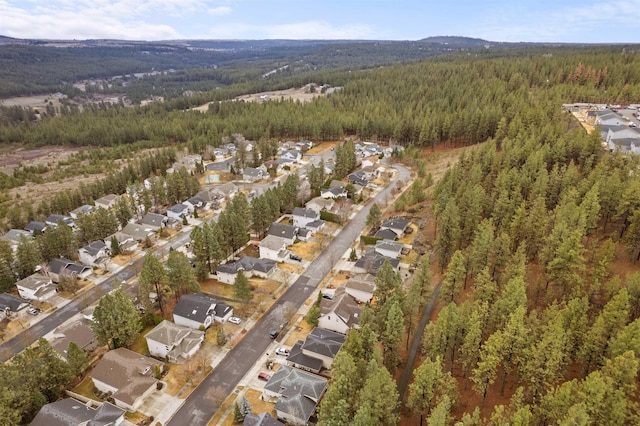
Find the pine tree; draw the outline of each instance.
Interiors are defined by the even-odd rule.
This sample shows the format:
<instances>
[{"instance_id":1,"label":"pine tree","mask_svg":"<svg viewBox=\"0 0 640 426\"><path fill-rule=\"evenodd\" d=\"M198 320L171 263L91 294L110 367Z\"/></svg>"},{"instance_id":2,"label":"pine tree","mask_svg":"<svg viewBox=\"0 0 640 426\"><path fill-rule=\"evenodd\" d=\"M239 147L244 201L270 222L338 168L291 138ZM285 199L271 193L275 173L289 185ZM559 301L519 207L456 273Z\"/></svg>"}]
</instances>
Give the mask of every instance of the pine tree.
<instances>
[{"instance_id":1,"label":"pine tree","mask_svg":"<svg viewBox=\"0 0 640 426\"><path fill-rule=\"evenodd\" d=\"M151 252L147 252L144 258L143 264L139 280L139 294L140 300L147 312L151 313L154 311L153 302L150 297L150 293L155 293L159 306L160 310L164 315L164 301L169 290L168 283L168 277L167 272L159 259Z\"/></svg>"},{"instance_id":2,"label":"pine tree","mask_svg":"<svg viewBox=\"0 0 640 426\"><path fill-rule=\"evenodd\" d=\"M25 278L33 274L36 267L43 262L37 242L34 240L28 239L21 235L17 248L16 255L16 270L20 279Z\"/></svg>"},{"instance_id":3,"label":"pine tree","mask_svg":"<svg viewBox=\"0 0 640 426\"><path fill-rule=\"evenodd\" d=\"M460 250L457 250L453 255L443 279L441 293L442 300L446 302L451 302L459 295L466 280L466 269L465 264L466 264L464 256Z\"/></svg>"},{"instance_id":4,"label":"pine tree","mask_svg":"<svg viewBox=\"0 0 640 426\"><path fill-rule=\"evenodd\" d=\"M377 203L373 203L371 207L367 216L366 223L371 229L375 229L379 228L381 221L381 212L379 207Z\"/></svg>"},{"instance_id":5,"label":"pine tree","mask_svg":"<svg viewBox=\"0 0 640 426\"><path fill-rule=\"evenodd\" d=\"M253 289L248 280L244 274L243 270L239 270L234 281L234 297L239 300L246 301L250 301L253 296Z\"/></svg>"},{"instance_id":6,"label":"pine tree","mask_svg":"<svg viewBox=\"0 0 640 426\"><path fill-rule=\"evenodd\" d=\"M100 344L108 344L110 348L128 347L133 342L140 332L142 327L140 316L132 301L121 289L117 289L111 293L107 294L101 298L93 313L93 319L90 325Z\"/></svg>"},{"instance_id":7,"label":"pine tree","mask_svg":"<svg viewBox=\"0 0 640 426\"><path fill-rule=\"evenodd\" d=\"M166 264L167 268L167 275L169 286L173 291L176 298L178 298L182 295L198 292L200 288L196 280L193 269L188 259L185 254L176 250L169 251L169 253Z\"/></svg>"},{"instance_id":8,"label":"pine tree","mask_svg":"<svg viewBox=\"0 0 640 426\"><path fill-rule=\"evenodd\" d=\"M388 371L393 373L400 363L401 361L401 345L403 334L403 313L398 301L394 300L387 314L386 325L381 341L384 351L384 364Z\"/></svg>"},{"instance_id":9,"label":"pine tree","mask_svg":"<svg viewBox=\"0 0 640 426\"><path fill-rule=\"evenodd\" d=\"M70 342L67 350L66 357L67 362L71 370L75 376L80 376L84 371L88 364L90 359L86 352L79 347L76 343Z\"/></svg>"}]
</instances>

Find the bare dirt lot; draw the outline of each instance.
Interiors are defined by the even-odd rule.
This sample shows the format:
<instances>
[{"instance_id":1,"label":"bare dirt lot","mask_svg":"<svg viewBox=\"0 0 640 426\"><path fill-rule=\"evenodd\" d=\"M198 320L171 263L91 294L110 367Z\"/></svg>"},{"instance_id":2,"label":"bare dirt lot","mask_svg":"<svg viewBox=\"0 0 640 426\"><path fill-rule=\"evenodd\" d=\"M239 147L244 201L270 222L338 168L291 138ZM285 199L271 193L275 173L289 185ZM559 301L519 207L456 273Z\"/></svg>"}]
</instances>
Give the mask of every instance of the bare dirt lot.
<instances>
[{"instance_id":1,"label":"bare dirt lot","mask_svg":"<svg viewBox=\"0 0 640 426\"><path fill-rule=\"evenodd\" d=\"M295 101L308 102L317 97L327 96L325 94L318 92L313 93L307 92L305 88L291 88L289 89L276 91L264 92L239 96L234 99L237 100L241 100L247 102L265 102L271 100L290 99ZM207 111L210 103L208 103L191 109L203 112Z\"/></svg>"},{"instance_id":2,"label":"bare dirt lot","mask_svg":"<svg viewBox=\"0 0 640 426\"><path fill-rule=\"evenodd\" d=\"M58 107L61 105L58 97L51 95L40 95L36 96L26 96L0 99L0 105L9 107L14 106L18 106L27 108L40 109L44 109L50 102L54 107Z\"/></svg>"}]
</instances>

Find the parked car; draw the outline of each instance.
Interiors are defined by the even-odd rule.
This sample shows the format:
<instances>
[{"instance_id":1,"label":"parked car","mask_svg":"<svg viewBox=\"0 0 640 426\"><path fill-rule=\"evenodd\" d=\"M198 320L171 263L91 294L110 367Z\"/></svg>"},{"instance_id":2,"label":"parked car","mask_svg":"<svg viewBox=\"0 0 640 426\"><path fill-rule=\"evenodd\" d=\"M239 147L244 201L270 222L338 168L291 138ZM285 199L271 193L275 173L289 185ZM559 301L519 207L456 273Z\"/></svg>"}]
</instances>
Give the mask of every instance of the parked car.
<instances>
[{"instance_id":1,"label":"parked car","mask_svg":"<svg viewBox=\"0 0 640 426\"><path fill-rule=\"evenodd\" d=\"M239 317L231 316L228 321L233 324L240 324L241 320Z\"/></svg>"},{"instance_id":2,"label":"parked car","mask_svg":"<svg viewBox=\"0 0 640 426\"><path fill-rule=\"evenodd\" d=\"M33 308L29 308L27 312L31 315L35 315L34 316L38 315L41 311L39 308L31 307Z\"/></svg>"},{"instance_id":3,"label":"parked car","mask_svg":"<svg viewBox=\"0 0 640 426\"><path fill-rule=\"evenodd\" d=\"M322 297L325 299L332 300L334 295L331 293L326 293L322 292Z\"/></svg>"},{"instance_id":4,"label":"parked car","mask_svg":"<svg viewBox=\"0 0 640 426\"><path fill-rule=\"evenodd\" d=\"M277 347L279 348L276 348L275 352L277 355L288 356L290 351L289 349L281 347Z\"/></svg>"},{"instance_id":5,"label":"parked car","mask_svg":"<svg viewBox=\"0 0 640 426\"><path fill-rule=\"evenodd\" d=\"M262 372L258 374L258 379L265 381L269 381L271 377L271 376L266 373Z\"/></svg>"},{"instance_id":6,"label":"parked car","mask_svg":"<svg viewBox=\"0 0 640 426\"><path fill-rule=\"evenodd\" d=\"M271 339L273 339L277 338L279 334L279 330L275 329L273 330L271 330L270 335Z\"/></svg>"},{"instance_id":7,"label":"parked car","mask_svg":"<svg viewBox=\"0 0 640 426\"><path fill-rule=\"evenodd\" d=\"M303 260L302 259L300 256L294 254L290 254L290 256L289 256L291 260L294 260L299 262Z\"/></svg>"}]
</instances>

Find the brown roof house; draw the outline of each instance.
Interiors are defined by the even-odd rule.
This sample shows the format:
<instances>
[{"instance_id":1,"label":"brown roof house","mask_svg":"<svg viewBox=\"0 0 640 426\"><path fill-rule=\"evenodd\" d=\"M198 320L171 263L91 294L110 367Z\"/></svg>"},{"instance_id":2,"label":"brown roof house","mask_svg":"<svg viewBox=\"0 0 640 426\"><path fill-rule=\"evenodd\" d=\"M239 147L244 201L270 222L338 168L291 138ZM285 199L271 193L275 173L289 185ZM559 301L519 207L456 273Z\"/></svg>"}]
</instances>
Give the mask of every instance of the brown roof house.
<instances>
[{"instance_id":1,"label":"brown roof house","mask_svg":"<svg viewBox=\"0 0 640 426\"><path fill-rule=\"evenodd\" d=\"M119 348L106 353L90 374L90 376L99 392L110 393L116 405L129 411L137 411L144 399L157 389L157 384L161 382L153 376L157 369L163 370L163 363L152 358L143 356L126 348Z\"/></svg>"},{"instance_id":2,"label":"brown roof house","mask_svg":"<svg viewBox=\"0 0 640 426\"><path fill-rule=\"evenodd\" d=\"M375 277L370 274L364 274L355 276L349 279L345 285L345 292L354 297L357 302L362 303L370 302L373 297L373 294L376 288Z\"/></svg>"}]
</instances>

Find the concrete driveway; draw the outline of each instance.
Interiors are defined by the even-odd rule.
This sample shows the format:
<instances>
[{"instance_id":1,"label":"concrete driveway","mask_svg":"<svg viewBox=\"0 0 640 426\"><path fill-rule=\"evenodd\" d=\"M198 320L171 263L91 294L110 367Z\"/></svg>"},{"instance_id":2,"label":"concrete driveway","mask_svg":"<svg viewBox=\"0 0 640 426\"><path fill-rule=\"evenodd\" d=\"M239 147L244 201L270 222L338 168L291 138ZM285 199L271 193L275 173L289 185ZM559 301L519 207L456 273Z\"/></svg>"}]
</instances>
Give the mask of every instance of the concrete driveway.
<instances>
[{"instance_id":1,"label":"concrete driveway","mask_svg":"<svg viewBox=\"0 0 640 426\"><path fill-rule=\"evenodd\" d=\"M148 416L154 416L154 424L159 421L162 425L166 424L172 415L177 411L184 401L183 399L180 399L167 394L162 391L155 391L147 397L141 406L138 411Z\"/></svg>"}]
</instances>

